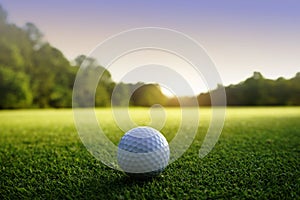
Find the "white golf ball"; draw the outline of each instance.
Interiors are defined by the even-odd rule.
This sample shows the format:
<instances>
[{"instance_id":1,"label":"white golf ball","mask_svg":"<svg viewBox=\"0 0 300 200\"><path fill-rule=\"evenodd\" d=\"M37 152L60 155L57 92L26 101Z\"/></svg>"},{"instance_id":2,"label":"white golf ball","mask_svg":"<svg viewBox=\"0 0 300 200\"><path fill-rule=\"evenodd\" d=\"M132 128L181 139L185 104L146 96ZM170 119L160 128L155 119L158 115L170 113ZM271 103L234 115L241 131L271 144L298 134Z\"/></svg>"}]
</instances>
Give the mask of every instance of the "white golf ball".
<instances>
[{"instance_id":1,"label":"white golf ball","mask_svg":"<svg viewBox=\"0 0 300 200\"><path fill-rule=\"evenodd\" d=\"M157 130L153 128L144 126L132 129L125 133L120 142L118 146L118 154L117 156L118 164L123 171L132 176L141 177L150 177L155 176L162 172L168 164L170 153L169 146L167 141L163 135Z\"/></svg>"}]
</instances>

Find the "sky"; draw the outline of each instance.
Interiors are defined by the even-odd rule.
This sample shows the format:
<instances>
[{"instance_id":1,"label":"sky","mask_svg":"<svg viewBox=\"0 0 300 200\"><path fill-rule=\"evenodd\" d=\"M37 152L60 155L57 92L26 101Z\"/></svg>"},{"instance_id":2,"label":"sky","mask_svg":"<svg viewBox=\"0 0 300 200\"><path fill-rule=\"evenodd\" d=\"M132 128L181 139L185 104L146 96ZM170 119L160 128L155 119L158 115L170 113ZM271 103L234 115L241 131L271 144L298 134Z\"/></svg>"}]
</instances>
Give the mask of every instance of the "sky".
<instances>
[{"instance_id":1,"label":"sky","mask_svg":"<svg viewBox=\"0 0 300 200\"><path fill-rule=\"evenodd\" d=\"M157 0L150 1L130 0L112 0L108 1L84 0L73 1L69 0L30 0L26 1L8 0L0 0L0 4L8 11L9 21L21 26L28 22L33 22L44 33L46 40L63 52L66 57L70 60L81 54L87 55L101 42L111 36L132 28L147 27L160 27L177 30L193 38L205 49L209 57L213 60L220 75L224 85L235 84L252 75L253 71L259 71L267 78L275 79L282 76L291 79L300 69L300 1L294 0L253 0L249 1L229 0L220 1L214 0L192 0L188 1L168 0L161 1Z\"/></svg>"}]
</instances>

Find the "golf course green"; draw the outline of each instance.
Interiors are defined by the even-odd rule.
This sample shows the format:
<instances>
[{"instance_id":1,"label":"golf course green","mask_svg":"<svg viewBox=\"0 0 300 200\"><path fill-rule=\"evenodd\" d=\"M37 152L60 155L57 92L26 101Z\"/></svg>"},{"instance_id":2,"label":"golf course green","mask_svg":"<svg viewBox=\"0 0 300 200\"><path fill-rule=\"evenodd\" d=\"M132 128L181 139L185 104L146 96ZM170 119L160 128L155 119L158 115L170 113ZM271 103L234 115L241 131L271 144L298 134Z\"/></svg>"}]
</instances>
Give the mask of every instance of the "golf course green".
<instances>
[{"instance_id":1,"label":"golf course green","mask_svg":"<svg viewBox=\"0 0 300 200\"><path fill-rule=\"evenodd\" d=\"M7 110L0 111L0 199L80 199L209 199L258 199L300 199L300 107L237 107L227 108L225 123L221 136L212 151L204 159L199 159L199 150L209 125L210 117L210 108L200 108L200 121L197 135L189 149L176 161L168 166L162 174L155 178L144 181L137 180L127 177L124 173L109 168L93 157L86 149L79 138L74 124L73 113L71 109ZM117 144L124 133L116 126L109 108L98 108L96 113L102 128L111 141ZM180 110L176 108L167 108L166 112L168 117L166 123L161 131L170 143L180 124ZM151 120L148 108L131 108L130 113L133 120L139 125L147 125Z\"/></svg>"}]
</instances>

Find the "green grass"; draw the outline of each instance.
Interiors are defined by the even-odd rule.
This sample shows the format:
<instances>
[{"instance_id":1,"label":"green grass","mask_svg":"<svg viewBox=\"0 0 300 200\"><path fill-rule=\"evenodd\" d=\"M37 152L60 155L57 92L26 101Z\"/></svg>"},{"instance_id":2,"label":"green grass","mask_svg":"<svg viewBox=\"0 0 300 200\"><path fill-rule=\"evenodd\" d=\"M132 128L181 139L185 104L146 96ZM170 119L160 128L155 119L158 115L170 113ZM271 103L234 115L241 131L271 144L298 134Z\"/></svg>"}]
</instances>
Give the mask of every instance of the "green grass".
<instances>
[{"instance_id":1,"label":"green grass","mask_svg":"<svg viewBox=\"0 0 300 200\"><path fill-rule=\"evenodd\" d=\"M208 156L202 159L197 156L209 123L209 109L201 109L201 120L197 136L191 147L180 159L168 166L162 175L151 180L145 181L137 181L126 176L121 172L108 168L89 154L81 142L75 129L71 110L34 110L0 111L0 199L31 199L36 198L59 199L208 199L224 198L229 199L300 199L300 107L274 108L228 108L224 129L218 143ZM97 109L97 115L109 138L117 143L122 134L114 123L108 109ZM175 109L168 109L169 118L163 131L169 141L175 135L172 135L178 126L179 117L179 111ZM140 108L132 111L132 116L138 124L143 125L150 121L148 110Z\"/></svg>"}]
</instances>

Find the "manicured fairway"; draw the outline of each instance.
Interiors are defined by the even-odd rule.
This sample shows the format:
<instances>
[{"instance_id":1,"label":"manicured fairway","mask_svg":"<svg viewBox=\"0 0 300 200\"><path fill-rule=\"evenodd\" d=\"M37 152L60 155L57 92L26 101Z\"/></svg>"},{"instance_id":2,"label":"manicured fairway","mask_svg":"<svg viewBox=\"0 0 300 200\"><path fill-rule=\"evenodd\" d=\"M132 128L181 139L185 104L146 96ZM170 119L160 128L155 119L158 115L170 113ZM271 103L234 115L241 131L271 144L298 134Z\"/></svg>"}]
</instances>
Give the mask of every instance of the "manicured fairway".
<instances>
[{"instance_id":1,"label":"manicured fairway","mask_svg":"<svg viewBox=\"0 0 300 200\"><path fill-rule=\"evenodd\" d=\"M121 172L108 168L89 154L81 142L75 129L72 110L34 110L0 111L0 199L31 199L35 198L52 199L156 199L214 199L218 198L233 199L257 198L264 199L300 199L300 107L285 107L271 108L262 107L260 108L228 108L224 129L218 143L208 156L202 159L197 156L209 123L209 109L200 109L201 115L201 120L197 136L190 148L180 159L168 166L161 176L147 181L138 181L127 177ZM122 134L113 121L109 109L97 109L97 115L110 139L117 144ZM179 109L168 109L167 112L170 117L162 131L169 141L172 138L180 120ZM133 119L140 125L147 124L150 120L147 109L139 108L131 111Z\"/></svg>"}]
</instances>

